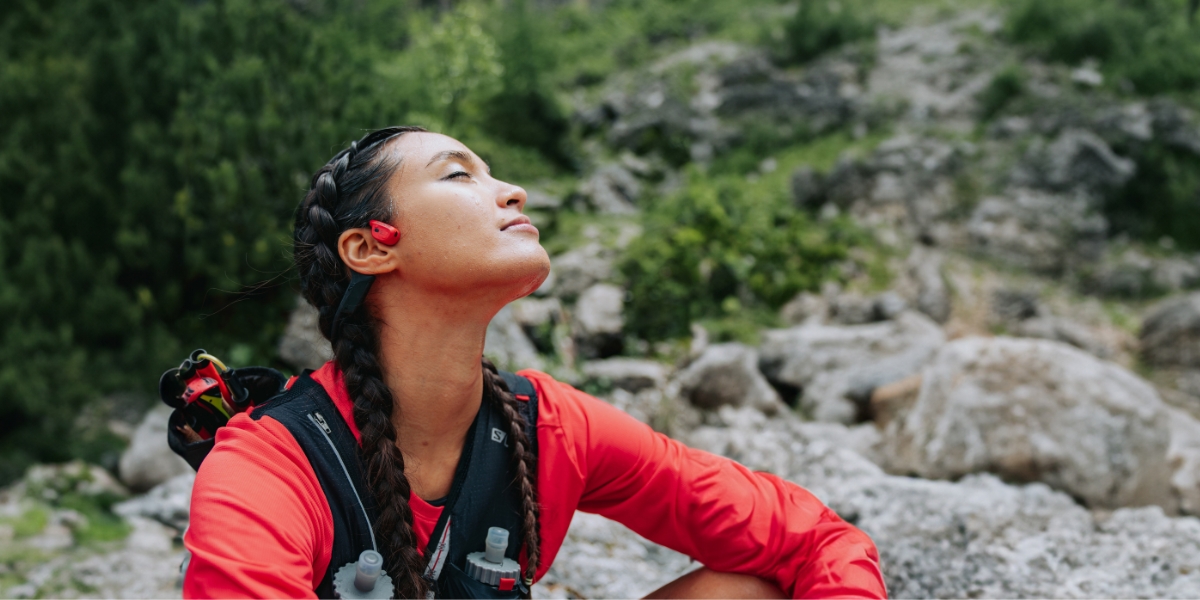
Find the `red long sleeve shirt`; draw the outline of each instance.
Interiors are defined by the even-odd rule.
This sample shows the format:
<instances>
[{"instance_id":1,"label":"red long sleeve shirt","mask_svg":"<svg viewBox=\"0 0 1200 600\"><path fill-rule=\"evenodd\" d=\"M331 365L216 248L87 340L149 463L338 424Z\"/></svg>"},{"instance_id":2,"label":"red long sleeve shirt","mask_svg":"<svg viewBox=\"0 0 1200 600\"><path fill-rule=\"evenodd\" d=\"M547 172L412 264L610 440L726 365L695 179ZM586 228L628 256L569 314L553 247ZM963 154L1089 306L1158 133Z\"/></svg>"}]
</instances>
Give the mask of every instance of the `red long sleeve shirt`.
<instances>
[{"instance_id":1,"label":"red long sleeve shirt","mask_svg":"<svg viewBox=\"0 0 1200 600\"><path fill-rule=\"evenodd\" d=\"M575 510L596 513L619 522L648 539L688 555L715 571L753 574L774 582L794 597L885 597L876 548L865 534L844 521L803 488L769 474L753 472L731 460L691 448L658 433L614 407L536 371L522 371L538 392L538 471L542 561L536 577L543 577L560 548ZM333 533L332 517L317 479L301 448L283 425L268 416L256 421L242 413L217 432L217 443L197 474L191 503L191 523L183 541L192 554L184 585L184 597L312 597L330 562ZM337 369L330 363L312 375L324 387L357 438L351 403ZM410 499L419 549L424 549L441 510L413 495Z\"/></svg>"}]
</instances>

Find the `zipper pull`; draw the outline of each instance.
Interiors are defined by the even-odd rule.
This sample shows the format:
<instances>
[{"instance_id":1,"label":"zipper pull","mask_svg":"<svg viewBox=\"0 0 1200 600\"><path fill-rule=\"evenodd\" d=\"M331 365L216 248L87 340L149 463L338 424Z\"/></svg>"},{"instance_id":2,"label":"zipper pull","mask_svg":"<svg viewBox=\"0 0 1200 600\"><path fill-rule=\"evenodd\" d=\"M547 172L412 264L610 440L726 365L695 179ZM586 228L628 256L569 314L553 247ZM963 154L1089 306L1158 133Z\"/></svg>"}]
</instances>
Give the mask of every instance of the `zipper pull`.
<instances>
[{"instance_id":1,"label":"zipper pull","mask_svg":"<svg viewBox=\"0 0 1200 600\"><path fill-rule=\"evenodd\" d=\"M309 415L320 428L327 434L331 434L331 429L322 415L318 412L314 412Z\"/></svg>"}]
</instances>

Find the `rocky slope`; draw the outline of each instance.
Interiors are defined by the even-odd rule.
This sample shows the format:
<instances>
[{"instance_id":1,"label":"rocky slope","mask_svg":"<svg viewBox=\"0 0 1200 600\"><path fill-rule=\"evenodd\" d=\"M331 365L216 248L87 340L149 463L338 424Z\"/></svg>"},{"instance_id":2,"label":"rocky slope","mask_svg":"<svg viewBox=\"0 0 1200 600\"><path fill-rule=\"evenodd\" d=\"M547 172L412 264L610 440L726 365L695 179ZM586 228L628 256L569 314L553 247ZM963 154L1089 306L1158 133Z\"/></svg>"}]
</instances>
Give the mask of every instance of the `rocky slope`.
<instances>
[{"instance_id":1,"label":"rocky slope","mask_svg":"<svg viewBox=\"0 0 1200 600\"><path fill-rule=\"evenodd\" d=\"M504 366L541 368L587 389L670 436L804 485L876 539L890 591L897 597L1198 597L1200 588L1200 296L1187 293L1200 283L1200 257L1172 250L1170 240L1151 246L1114 235L1101 207L1105 191L1130 179L1140 165L1113 150L1154 142L1200 154L1200 122L1185 108L1167 99L1118 99L1095 86L1097 72L1030 63L1000 41L997 14L969 12L878 33L875 43L836 50L799 71L779 68L758 48L706 41L609 80L598 94L579 96L576 117L592 149L584 178L567 193L532 192L530 206L537 219L580 209L600 216L553 259L553 275L537 293L503 310L489 329L486 353ZM694 326L689 348L639 346L625 333L624 294L613 264L639 231L637 216L646 203L679 185L679 176L658 154L637 153L647 131L681 141L690 161L702 164L737 144L744 124L763 118L815 132L845 130L864 143L824 168L765 159L753 177L788 167L795 206L820 218L849 214L880 242L892 278L884 290L852 271L847 284L797 296L780 311L786 327L759 332L759 344L709 343L709 332ZM120 465L123 485L83 465L39 469L4 494L0 509L0 596L174 596L191 475L161 442L162 413L148 414ZM640 597L698 565L603 518L578 513L561 553L536 597ZM1023 59L1035 108L981 124L979 95L1001 68ZM300 368L319 365L330 352L315 333L311 308L299 306L280 345L280 357ZM100 536L91 519L116 514L115 531Z\"/></svg>"}]
</instances>

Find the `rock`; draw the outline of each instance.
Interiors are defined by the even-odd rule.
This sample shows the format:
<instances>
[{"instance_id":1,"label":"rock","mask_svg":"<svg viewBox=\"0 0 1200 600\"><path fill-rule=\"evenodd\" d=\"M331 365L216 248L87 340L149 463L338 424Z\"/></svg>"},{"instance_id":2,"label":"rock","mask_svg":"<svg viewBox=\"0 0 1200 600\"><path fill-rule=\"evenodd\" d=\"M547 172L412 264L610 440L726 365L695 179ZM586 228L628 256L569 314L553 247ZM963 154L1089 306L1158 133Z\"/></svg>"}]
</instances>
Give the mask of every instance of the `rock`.
<instances>
[{"instance_id":1,"label":"rock","mask_svg":"<svg viewBox=\"0 0 1200 600\"><path fill-rule=\"evenodd\" d=\"M641 185L633 174L619 164L611 163L599 168L580 185L579 191L590 203L597 212L605 214L630 214L637 211L636 203L641 193Z\"/></svg>"},{"instance_id":2,"label":"rock","mask_svg":"<svg viewBox=\"0 0 1200 600\"><path fill-rule=\"evenodd\" d=\"M547 192L535 188L527 190L527 198L525 206L525 210L556 210L560 208L563 201L561 197L547 193Z\"/></svg>"},{"instance_id":3,"label":"rock","mask_svg":"<svg viewBox=\"0 0 1200 600\"><path fill-rule=\"evenodd\" d=\"M625 292L621 288L608 284L597 284L584 291L579 297L574 308L575 336L580 355L590 358L604 358L619 353L623 344L622 331L624 324L623 307Z\"/></svg>"},{"instance_id":4,"label":"rock","mask_svg":"<svg viewBox=\"0 0 1200 600\"><path fill-rule=\"evenodd\" d=\"M160 403L146 414L134 432L130 445L121 455L118 470L121 481L133 491L144 492L176 476L194 471L186 461L171 450L167 442L168 420L172 412L171 408Z\"/></svg>"},{"instance_id":5,"label":"rock","mask_svg":"<svg viewBox=\"0 0 1200 600\"><path fill-rule=\"evenodd\" d=\"M1108 221L1095 209L1093 200L1085 195L1054 195L1028 189L1015 189L1008 196L986 198L976 207L966 227L972 246L978 251L1016 266L1054 275L1078 263L1094 260L1103 252Z\"/></svg>"},{"instance_id":6,"label":"rock","mask_svg":"<svg viewBox=\"0 0 1200 600\"><path fill-rule=\"evenodd\" d=\"M1149 363L1162 366L1173 365L1194 367L1200 365L1200 293L1192 293L1187 295L1162 302L1150 310L1149 314L1144 320L1140 334L1142 356Z\"/></svg>"},{"instance_id":7,"label":"rock","mask_svg":"<svg viewBox=\"0 0 1200 600\"><path fill-rule=\"evenodd\" d=\"M661 388L667 381L667 367L659 362L650 360L619 358L610 359L590 361L583 364L580 370L585 377L592 380L603 380L615 387L634 393L651 388Z\"/></svg>"},{"instance_id":8,"label":"rock","mask_svg":"<svg viewBox=\"0 0 1200 600\"><path fill-rule=\"evenodd\" d=\"M815 210L824 202L824 184L823 177L809 166L805 165L798 168L791 175L791 187L793 202L797 208L804 210Z\"/></svg>"},{"instance_id":9,"label":"rock","mask_svg":"<svg viewBox=\"0 0 1200 600\"><path fill-rule=\"evenodd\" d=\"M534 329L561 320L562 308L561 302L556 298L532 298L526 297L510 303L513 319L523 327L527 329Z\"/></svg>"},{"instance_id":10,"label":"rock","mask_svg":"<svg viewBox=\"0 0 1200 600\"><path fill-rule=\"evenodd\" d=\"M613 266L613 253L597 243L593 242L552 258L552 274L555 280L552 292L555 296L562 298L574 298L593 285L606 280L612 276Z\"/></svg>"},{"instance_id":11,"label":"rock","mask_svg":"<svg viewBox=\"0 0 1200 600\"><path fill-rule=\"evenodd\" d=\"M333 357L332 349L329 341L320 333L318 324L319 318L318 311L302 298L298 298L297 306L290 315L286 329L279 343L279 355L282 360L298 370L309 369L318 369Z\"/></svg>"},{"instance_id":12,"label":"rock","mask_svg":"<svg viewBox=\"0 0 1200 600\"><path fill-rule=\"evenodd\" d=\"M1040 302L1038 293L1032 290L1014 289L998 289L993 292L990 299L989 309L993 317L1002 322L1013 322L1020 321L1045 314L1046 310Z\"/></svg>"},{"instance_id":13,"label":"rock","mask_svg":"<svg viewBox=\"0 0 1200 600\"><path fill-rule=\"evenodd\" d=\"M856 444L852 440L856 434L841 424L803 422L792 413L783 413L769 418L759 411L746 407L723 406L716 413L715 423L698 427L684 437L685 443L695 448L730 458L753 470L767 472L798 483L815 492L827 488L835 488L843 481L859 478L873 479L886 477L881 469L862 455L851 450Z\"/></svg>"},{"instance_id":14,"label":"rock","mask_svg":"<svg viewBox=\"0 0 1200 600\"><path fill-rule=\"evenodd\" d=\"M860 221L876 228L902 231L908 238L934 242L942 235L937 230L948 215L959 208L958 195L955 190L955 178L965 162L964 158L975 151L968 144L952 144L933 138L902 134L881 143L867 159L856 159L851 155L842 156L824 182L824 192L821 198L850 213Z\"/></svg>"},{"instance_id":15,"label":"rock","mask_svg":"<svg viewBox=\"0 0 1200 600\"><path fill-rule=\"evenodd\" d=\"M679 375L680 394L696 407L707 410L713 410L725 405L754 407L770 415L779 412L783 405L779 395L758 370L758 354L754 349L739 343L712 344Z\"/></svg>"},{"instance_id":16,"label":"rock","mask_svg":"<svg viewBox=\"0 0 1200 600\"><path fill-rule=\"evenodd\" d=\"M154 488L145 494L114 505L113 512L125 518L140 517L154 520L183 533L189 522L190 499L195 476L193 471L176 476Z\"/></svg>"},{"instance_id":17,"label":"rock","mask_svg":"<svg viewBox=\"0 0 1200 600\"><path fill-rule=\"evenodd\" d=\"M640 598L684 574L699 567L689 557L648 541L622 525L598 515L576 512L562 547L546 575L533 587L533 597L538 598L570 597L577 598Z\"/></svg>"},{"instance_id":18,"label":"rock","mask_svg":"<svg viewBox=\"0 0 1200 600\"><path fill-rule=\"evenodd\" d=\"M511 306L504 306L488 325L485 341L484 355L493 361L499 368L513 370L528 368L540 369L543 364L535 346L526 335L520 324L514 318Z\"/></svg>"},{"instance_id":19,"label":"rock","mask_svg":"<svg viewBox=\"0 0 1200 600\"><path fill-rule=\"evenodd\" d=\"M1118 188L1126 183L1136 173L1136 166L1133 161L1116 155L1104 140L1089 131L1071 129L1061 132L1056 139L1048 145L1034 144L1027 153L1022 164L1014 175L1014 184L1059 192L1078 190L1097 193Z\"/></svg>"},{"instance_id":20,"label":"rock","mask_svg":"<svg viewBox=\"0 0 1200 600\"><path fill-rule=\"evenodd\" d=\"M908 304L904 299L894 292L889 291L881 294L873 299L873 312L875 320L887 320L895 318L908 309Z\"/></svg>"},{"instance_id":21,"label":"rock","mask_svg":"<svg viewBox=\"0 0 1200 600\"><path fill-rule=\"evenodd\" d=\"M780 317L786 324L797 325L812 319L819 321L823 321L830 311L828 302L821 296L807 292L801 292L780 309Z\"/></svg>"},{"instance_id":22,"label":"rock","mask_svg":"<svg viewBox=\"0 0 1200 600\"><path fill-rule=\"evenodd\" d=\"M865 416L871 393L878 386L899 380L918 371L946 339L939 326L921 314L908 310L892 321L856 326L833 326L811 323L787 329L765 331L760 349L762 370L773 384L801 390L799 407L818 421L852 423Z\"/></svg>"},{"instance_id":23,"label":"rock","mask_svg":"<svg viewBox=\"0 0 1200 600\"><path fill-rule=\"evenodd\" d=\"M876 314L876 308L874 300L855 293L848 293L837 296L832 303L830 312L833 320L837 323L844 325L857 325L877 321Z\"/></svg>"},{"instance_id":24,"label":"rock","mask_svg":"<svg viewBox=\"0 0 1200 600\"><path fill-rule=\"evenodd\" d=\"M1113 350L1091 331L1087 326L1067 318L1052 316L1043 316L1027 319L1019 322L1012 329L1012 334L1023 337L1047 339L1063 342L1081 349L1099 358L1106 359L1114 354Z\"/></svg>"},{"instance_id":25,"label":"rock","mask_svg":"<svg viewBox=\"0 0 1200 600\"><path fill-rule=\"evenodd\" d=\"M1153 124L1154 136L1173 147L1187 151L1200 157L1200 128L1197 124L1192 112L1174 101L1166 98L1159 98L1149 103L1149 110Z\"/></svg>"},{"instance_id":26,"label":"rock","mask_svg":"<svg viewBox=\"0 0 1200 600\"><path fill-rule=\"evenodd\" d=\"M1177 498L1181 512L1193 515L1200 515L1200 423L1191 415L1173 407L1166 407L1170 431L1170 442L1167 455L1167 459L1173 471L1171 484Z\"/></svg>"},{"instance_id":27,"label":"rock","mask_svg":"<svg viewBox=\"0 0 1200 600\"><path fill-rule=\"evenodd\" d=\"M915 308L939 324L944 324L949 318L951 310L951 303L949 291L942 274L943 259L941 254L918 247L910 255L907 260L910 275L916 284L917 292Z\"/></svg>"},{"instance_id":28,"label":"rock","mask_svg":"<svg viewBox=\"0 0 1200 600\"><path fill-rule=\"evenodd\" d=\"M1093 507L1109 508L1155 504L1175 512L1179 507L1170 490L1171 468L1167 461L1168 425L1162 404L1152 386L1122 368L1056 342L1007 338L966 338L944 345L923 372L920 392L911 406L877 422L882 431L880 451L888 471L934 479L955 479L971 473L991 472L1012 481L1039 481L1068 493Z\"/></svg>"},{"instance_id":29,"label":"rock","mask_svg":"<svg viewBox=\"0 0 1200 600\"><path fill-rule=\"evenodd\" d=\"M132 529L122 542L107 543L95 549L75 548L51 555L25 574L26 583L3 590L4 597L107 598L179 598L179 568L185 552L172 543L177 532L151 520L134 517L128 523Z\"/></svg>"},{"instance_id":30,"label":"rock","mask_svg":"<svg viewBox=\"0 0 1200 600\"><path fill-rule=\"evenodd\" d=\"M1192 288L1200 284L1200 262L1194 257L1166 256L1152 256L1135 247L1128 247L1112 252L1108 252L1088 271L1083 274L1082 286L1085 290L1104 295L1131 298L1145 297Z\"/></svg>"},{"instance_id":31,"label":"rock","mask_svg":"<svg viewBox=\"0 0 1200 600\"><path fill-rule=\"evenodd\" d=\"M829 424L803 423L787 414L768 419L752 410L725 408L719 411L720 425L697 428L687 439L691 446L733 458L750 468L773 473L807 488L843 517L869 534L880 551L886 584L892 597L1192 597L1200 593L1200 525L1195 518L1167 518L1158 507L1119 509L1111 513L1093 513L1043 484L1009 485L990 474L968 475L956 483L890 476L849 448L853 429L815 429Z\"/></svg>"},{"instance_id":32,"label":"rock","mask_svg":"<svg viewBox=\"0 0 1200 600\"><path fill-rule=\"evenodd\" d=\"M1195 518L1166 518L1158 507L1116 510L1107 518L1096 518L1069 498L1042 485L1010 486L991 475L972 475L954 483L893 477L854 479L818 490L833 509L869 534L879 549L890 596L904 598L1131 597L1191 597L1200 594L1200 524Z\"/></svg>"},{"instance_id":33,"label":"rock","mask_svg":"<svg viewBox=\"0 0 1200 600\"><path fill-rule=\"evenodd\" d=\"M663 58L647 68L611 78L600 106L580 111L577 116L587 130L600 130L607 126L607 145L643 154L658 153L668 160L709 162L717 152L737 142L749 124L769 121L785 136L791 133L821 133L845 124L857 114L861 58L852 52L835 53L810 64L799 74L778 69L763 51L716 40L695 44Z\"/></svg>"}]
</instances>

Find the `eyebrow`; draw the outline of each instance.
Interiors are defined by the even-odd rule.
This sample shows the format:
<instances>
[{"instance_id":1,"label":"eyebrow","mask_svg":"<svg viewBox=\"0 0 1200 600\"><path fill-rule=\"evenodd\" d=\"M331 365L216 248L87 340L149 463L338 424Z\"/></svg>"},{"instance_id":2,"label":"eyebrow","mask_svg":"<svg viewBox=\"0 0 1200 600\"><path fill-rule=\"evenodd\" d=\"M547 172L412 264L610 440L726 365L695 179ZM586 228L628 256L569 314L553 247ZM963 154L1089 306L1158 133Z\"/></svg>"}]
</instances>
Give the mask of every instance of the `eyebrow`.
<instances>
[{"instance_id":1,"label":"eyebrow","mask_svg":"<svg viewBox=\"0 0 1200 600\"><path fill-rule=\"evenodd\" d=\"M472 163L476 161L472 156L464 152L457 150L450 150L436 153L426 166L430 166L439 161L449 159L456 159L468 163ZM482 159L477 159L482 163L490 174L490 165Z\"/></svg>"}]
</instances>

